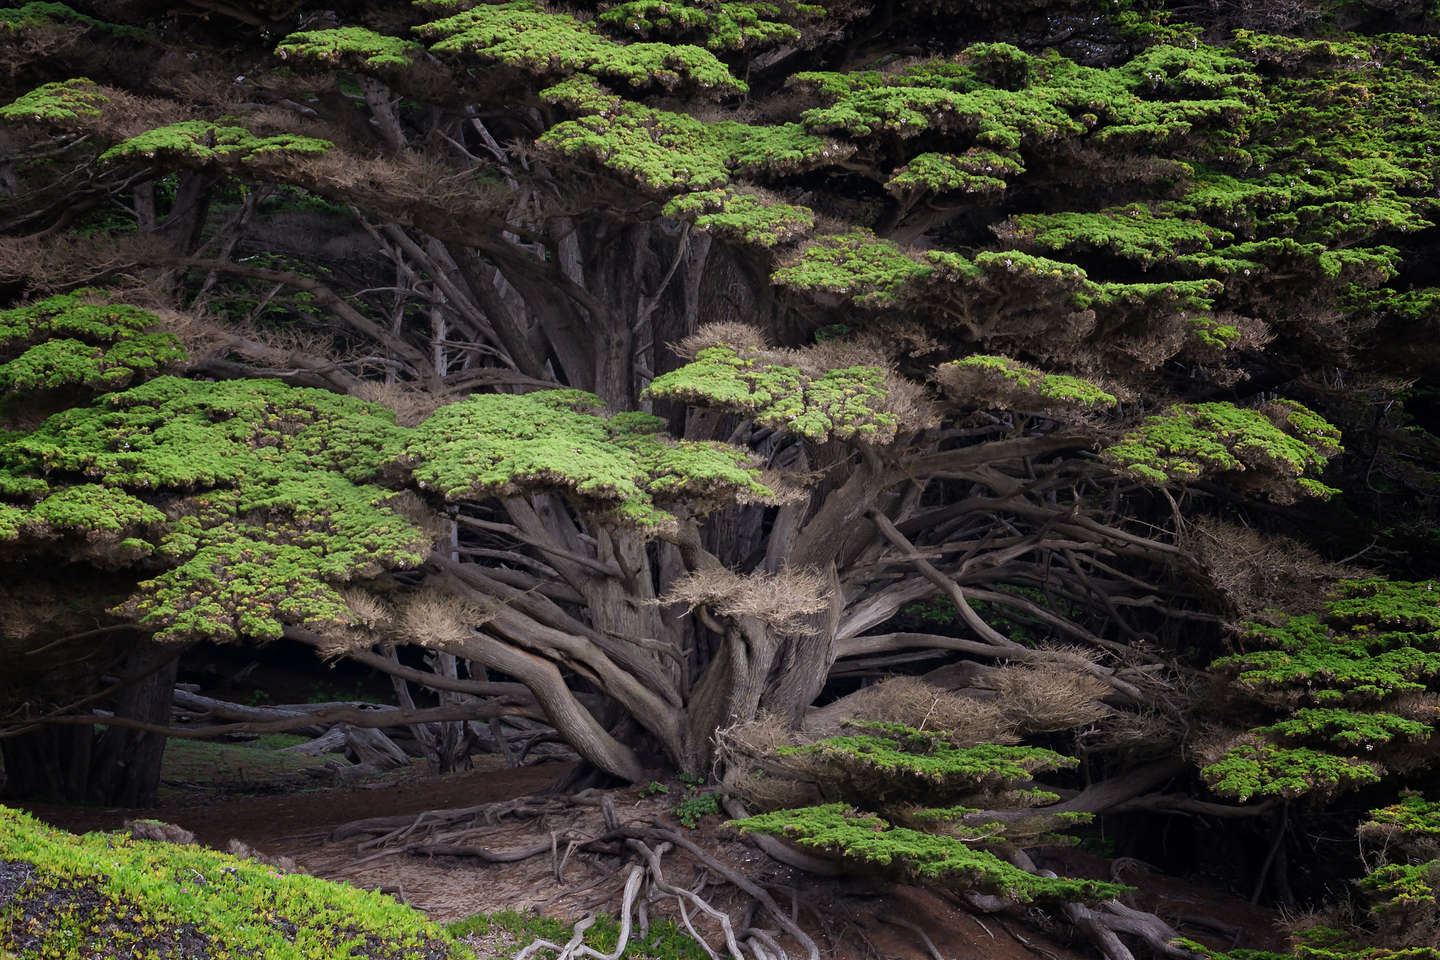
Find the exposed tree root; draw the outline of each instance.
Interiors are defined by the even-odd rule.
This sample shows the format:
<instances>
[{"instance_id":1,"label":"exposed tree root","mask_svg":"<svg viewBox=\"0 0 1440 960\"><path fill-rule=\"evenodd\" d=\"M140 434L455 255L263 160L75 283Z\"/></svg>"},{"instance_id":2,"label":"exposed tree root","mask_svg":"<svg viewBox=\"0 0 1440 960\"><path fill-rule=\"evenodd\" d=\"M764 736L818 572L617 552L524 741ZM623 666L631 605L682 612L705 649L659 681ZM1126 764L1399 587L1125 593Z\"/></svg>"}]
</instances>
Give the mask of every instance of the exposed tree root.
<instances>
[{"instance_id":1,"label":"exposed tree root","mask_svg":"<svg viewBox=\"0 0 1440 960\"><path fill-rule=\"evenodd\" d=\"M1194 960L1198 955L1173 943L1181 935L1156 915L1135 909L1115 900L1107 900L1093 906L1077 903L1068 903L1062 906L1063 913L1100 949L1106 960L1135 960L1135 953L1119 938L1121 933L1138 938L1157 956L1170 957L1179 960ZM1040 876L1055 877L1055 872L1038 869L1026 853L1017 849L1009 857L1016 865Z\"/></svg>"},{"instance_id":2,"label":"exposed tree root","mask_svg":"<svg viewBox=\"0 0 1440 960\"><path fill-rule=\"evenodd\" d=\"M332 840L366 836L360 849L379 849L360 863L394 855L461 856L492 863L511 863L549 854L556 883L563 883L564 869L574 853L634 858L628 869L609 869L593 881L549 898L549 902L584 892L622 875L626 877L619 905L620 939L615 952L605 955L583 944L584 931L593 923L593 915L581 920L566 944L537 940L518 954L527 959L543 948L555 951L563 958L617 958L637 929L642 937L648 933L650 912L657 903L670 903L684 929L716 960L791 960L798 944L800 957L819 960L821 951L797 921L799 897L791 890L791 902L783 908L762 885L701 848L691 838L648 821L622 822L611 793L589 789L570 796L535 797L452 810L433 810L410 816L372 818L341 825L331 833ZM547 836L531 844L498 849L478 841L505 829L502 820L533 820ZM661 859L673 851L683 851L699 869L699 880L683 886L668 876ZM736 915L731 901L728 911L704 895L705 887L716 884L737 890L749 906ZM613 901L611 892L589 907ZM570 827L546 821L569 819Z\"/></svg>"},{"instance_id":3,"label":"exposed tree root","mask_svg":"<svg viewBox=\"0 0 1440 960\"><path fill-rule=\"evenodd\" d=\"M610 792L589 789L576 795L536 797L397 817L372 818L339 826L331 838L366 837L361 849L380 849L365 861L398 854L465 857L491 863L511 863L549 854L554 882L563 884L565 867L574 854L632 858L629 866L603 870L600 876L541 901L544 905L598 888L611 891L576 908L588 911L614 901L615 889L607 884L624 875L619 905L620 938L613 953L604 955L582 942L595 917L587 912L565 944L536 939L517 955L517 960L527 960L545 948L564 958L618 958L631 937L647 935L651 910L664 902L712 960L791 960L784 941L799 947L799 956L819 960L820 952L811 936L798 925L799 897L793 889L784 908L763 885L706 851L684 833L644 820L622 823ZM1055 909L1109 960L1135 960L1139 943L1156 957L1193 960L1194 954L1172 944L1180 934L1156 916L1111 899L1097 904L1067 903ZM833 862L798 851L775 839L749 837L759 849L787 866L830 876L843 872ZM535 821L545 837L530 844L498 848L479 842L506 829L505 821ZM985 894L959 893L953 896L976 914L1015 914L1016 904ZM700 868L698 882L676 883L666 872L664 857L684 853ZM724 905L703 894L714 883L735 889L744 899L744 908L737 914L733 899ZM919 936L931 958L942 954L926 931L908 920L884 919ZM1022 850L1010 855L1016 866L1042 876L1056 876L1038 868ZM721 802L731 816L744 817L744 806L732 799Z\"/></svg>"},{"instance_id":4,"label":"exposed tree root","mask_svg":"<svg viewBox=\"0 0 1440 960\"><path fill-rule=\"evenodd\" d=\"M923 942L929 955L935 960L945 960L944 956L924 929L918 925L904 919L882 915L879 919L883 922L904 928L916 934Z\"/></svg>"},{"instance_id":5,"label":"exposed tree root","mask_svg":"<svg viewBox=\"0 0 1440 960\"><path fill-rule=\"evenodd\" d=\"M484 847L444 843L417 843L385 850L356 862L356 866L392 855L405 854L430 857L439 856L467 857L490 863L513 863L540 855L553 849L548 840L537 844L509 850L494 850Z\"/></svg>"},{"instance_id":6,"label":"exposed tree root","mask_svg":"<svg viewBox=\"0 0 1440 960\"><path fill-rule=\"evenodd\" d=\"M568 798L542 797L525 797L514 800L494 802L461 808L429 810L419 813L361 819L340 825L331 832L330 839L336 841L362 835L381 835L381 839L368 845L378 846L408 836L422 826L431 831L464 823L496 824L506 817L532 818L540 816L547 810L563 806Z\"/></svg>"},{"instance_id":7,"label":"exposed tree root","mask_svg":"<svg viewBox=\"0 0 1440 960\"><path fill-rule=\"evenodd\" d=\"M672 899L685 929L713 960L728 956L732 960L789 960L790 955L778 940L782 932L798 944L808 960L819 960L819 949L790 913L783 910L761 886L705 852L687 838L661 827L619 823L608 803L604 808L607 832L595 841L606 842L622 841L625 848L637 854L641 862L630 866L619 907L621 929L615 951L606 955L582 944L584 932L594 921L593 914L576 923L571 940L563 945L538 938L518 953L515 960L526 960L540 949L557 950L561 959L588 957L616 960L624 950L634 929L647 930L650 904ZM706 874L714 874L746 894L751 900L743 922L737 924L730 914L701 896L706 878L690 890L667 879L662 863L663 856L678 846L700 863ZM703 916L719 929L721 942L717 947L695 922ZM754 925L753 918L761 909L779 927L778 931Z\"/></svg>"},{"instance_id":8,"label":"exposed tree root","mask_svg":"<svg viewBox=\"0 0 1440 960\"><path fill-rule=\"evenodd\" d=\"M516 960L526 960L541 949L551 949L559 952L558 960L570 960L577 957L590 957L602 960L617 960L623 953L630 939L635 904L644 876L644 870L638 865L631 868L624 887L620 912L621 926L615 949L610 954L603 954L583 944L584 932L596 922L593 914L585 916L574 924L571 939L563 946L541 938L528 945L516 955Z\"/></svg>"}]
</instances>

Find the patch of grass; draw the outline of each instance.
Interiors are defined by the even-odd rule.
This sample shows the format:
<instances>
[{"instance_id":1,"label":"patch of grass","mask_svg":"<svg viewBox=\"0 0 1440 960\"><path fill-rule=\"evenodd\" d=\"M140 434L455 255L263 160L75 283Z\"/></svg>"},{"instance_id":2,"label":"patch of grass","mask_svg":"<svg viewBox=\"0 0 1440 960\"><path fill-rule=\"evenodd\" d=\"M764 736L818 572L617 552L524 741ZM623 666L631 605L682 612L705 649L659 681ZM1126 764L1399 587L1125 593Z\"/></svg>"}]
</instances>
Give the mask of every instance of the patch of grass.
<instances>
[{"instance_id":1,"label":"patch of grass","mask_svg":"<svg viewBox=\"0 0 1440 960\"><path fill-rule=\"evenodd\" d=\"M474 960L473 952L415 910L383 895L303 875L284 875L264 865L199 847L134 840L122 834L92 833L79 836L49 827L23 813L0 805L0 955L25 960L78 960L83 957L202 956L216 960L262 957L273 960Z\"/></svg>"},{"instance_id":2,"label":"patch of grass","mask_svg":"<svg viewBox=\"0 0 1440 960\"><path fill-rule=\"evenodd\" d=\"M485 945L509 955L512 947L520 947L540 938L563 945L571 939L573 923L534 914L505 910L494 913L481 913L447 925L444 930L452 937L486 941ZM628 960L708 960L706 952L680 927L667 919L652 921L648 936L641 939L635 929L622 957ZM611 953L618 942L620 924L614 916L601 914L585 933L584 944L605 953ZM539 960L556 957L555 951L542 950L533 955Z\"/></svg>"},{"instance_id":3,"label":"patch of grass","mask_svg":"<svg viewBox=\"0 0 1440 960\"><path fill-rule=\"evenodd\" d=\"M716 814L720 812L717 792L708 792L688 797L680 802L673 811L682 824L691 829L696 829L702 816Z\"/></svg>"},{"instance_id":4,"label":"patch of grass","mask_svg":"<svg viewBox=\"0 0 1440 960\"><path fill-rule=\"evenodd\" d=\"M255 741L249 741L245 744L253 749L268 750L279 750L308 742L312 738L301 735L282 733L261 734Z\"/></svg>"},{"instance_id":5,"label":"patch of grass","mask_svg":"<svg viewBox=\"0 0 1440 960\"><path fill-rule=\"evenodd\" d=\"M167 800L178 787L187 797L197 788L218 792L270 792L294 785L313 785L314 781L305 771L324 767L324 759L297 753L280 752L281 748L305 742L308 738L286 734L270 734L253 741L235 744L207 741L172 739L167 743L163 760L161 798Z\"/></svg>"}]
</instances>

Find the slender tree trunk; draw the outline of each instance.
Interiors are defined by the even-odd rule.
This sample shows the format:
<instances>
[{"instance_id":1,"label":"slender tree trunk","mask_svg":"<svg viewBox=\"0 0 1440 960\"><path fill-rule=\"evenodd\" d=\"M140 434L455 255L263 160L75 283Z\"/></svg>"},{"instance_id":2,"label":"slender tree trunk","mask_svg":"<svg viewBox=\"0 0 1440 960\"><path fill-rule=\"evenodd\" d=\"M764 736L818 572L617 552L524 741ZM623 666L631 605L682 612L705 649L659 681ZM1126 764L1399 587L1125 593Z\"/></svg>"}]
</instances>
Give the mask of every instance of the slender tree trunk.
<instances>
[{"instance_id":1,"label":"slender tree trunk","mask_svg":"<svg viewBox=\"0 0 1440 960\"><path fill-rule=\"evenodd\" d=\"M107 727L96 741L87 798L90 802L110 806L148 806L153 804L159 783L166 738L162 735L133 729ZM168 722L179 660L169 651L162 648L140 651L127 664L127 672L136 672L154 665L158 658L168 658L168 662L123 690L115 709L115 716L163 724Z\"/></svg>"},{"instance_id":2,"label":"slender tree trunk","mask_svg":"<svg viewBox=\"0 0 1440 960\"><path fill-rule=\"evenodd\" d=\"M66 726L45 728L0 742L7 775L6 796L15 799L137 807L153 805L158 786L166 737L145 731L114 727ZM178 660L171 651L153 647L135 653L126 661L124 672L131 675L155 667L141 679L122 690L114 709L115 716L157 723L168 723Z\"/></svg>"}]
</instances>

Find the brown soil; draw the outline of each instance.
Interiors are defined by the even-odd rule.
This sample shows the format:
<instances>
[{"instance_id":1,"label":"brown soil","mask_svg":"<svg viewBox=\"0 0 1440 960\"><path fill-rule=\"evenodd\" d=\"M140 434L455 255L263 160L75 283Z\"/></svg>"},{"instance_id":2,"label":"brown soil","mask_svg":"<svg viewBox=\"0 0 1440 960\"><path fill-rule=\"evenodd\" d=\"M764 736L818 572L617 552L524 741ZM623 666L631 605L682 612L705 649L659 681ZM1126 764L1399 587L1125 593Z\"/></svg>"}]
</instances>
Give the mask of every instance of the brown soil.
<instances>
[{"instance_id":1,"label":"brown soil","mask_svg":"<svg viewBox=\"0 0 1440 960\"><path fill-rule=\"evenodd\" d=\"M119 829L124 820L151 817L180 825L193 832L199 842L222 849L233 836L268 854L289 853L293 841L326 836L334 825L368 817L420 812L430 809L466 806L520 796L544 790L570 769L567 764L549 764L513 769L488 765L463 773L270 795L236 797L137 809L36 805L25 808L43 821L77 832Z\"/></svg>"},{"instance_id":2,"label":"brown soil","mask_svg":"<svg viewBox=\"0 0 1440 960\"><path fill-rule=\"evenodd\" d=\"M603 834L598 807L551 802L542 816L474 823L478 833L466 842L494 851L513 850L555 837L557 856L547 853L514 863L486 863L470 857L427 857L387 852L366 836L330 841L332 828L351 821L502 801L542 791L570 769L563 763L514 769L494 765L471 772L278 795L232 797L139 810L36 806L30 811L47 822L75 831L119 829L126 818L153 817L193 830L199 842L223 849L233 836L268 856L292 856L307 872L371 889L384 887L442 922L503 909L533 909L568 920L592 910L614 911L625 874L619 857L578 852L565 861L562 884L555 881L556 866L570 839ZM794 903L825 957L837 960L928 960L930 955L914 930L887 921L902 920L925 930L945 957L996 960L1083 960L1093 954L1086 947L1067 948L1062 928L1047 929L1038 914L1024 918L977 915L930 891L849 879L823 879L777 864L723 828L721 817L708 816L690 836L712 855L762 882L782 904ZM1120 879L1139 888L1133 905L1158 912L1187 935L1219 947L1279 948L1284 944L1274 931L1274 913L1174 878L1150 875L1132 862L1123 862ZM643 798L633 789L612 794L620 821L662 823L679 830L671 809L684 788L677 782L669 795ZM1071 874L1110 878L1116 864L1070 851L1056 852L1053 866ZM671 852L663 860L668 879L688 888L703 880L699 867L686 854ZM711 882L702 894L719 908L744 906L728 887ZM406 841L424 840L429 829L421 826Z\"/></svg>"}]
</instances>

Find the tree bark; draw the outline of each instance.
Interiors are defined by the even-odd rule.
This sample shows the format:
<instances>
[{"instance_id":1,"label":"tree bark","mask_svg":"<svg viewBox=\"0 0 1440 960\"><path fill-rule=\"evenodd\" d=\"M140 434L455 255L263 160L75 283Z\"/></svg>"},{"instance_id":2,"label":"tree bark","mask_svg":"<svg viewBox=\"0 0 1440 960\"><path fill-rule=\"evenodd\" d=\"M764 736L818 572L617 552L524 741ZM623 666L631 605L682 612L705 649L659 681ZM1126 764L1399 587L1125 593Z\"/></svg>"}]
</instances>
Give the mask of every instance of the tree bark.
<instances>
[{"instance_id":1,"label":"tree bark","mask_svg":"<svg viewBox=\"0 0 1440 960\"><path fill-rule=\"evenodd\" d=\"M0 741L6 772L5 796L14 799L136 807L153 805L159 783L166 736L157 733L111 725L81 725L70 727L48 727ZM146 674L120 691L114 712L118 718L161 724L168 720L178 661L173 651L154 647L134 652L124 664L124 674Z\"/></svg>"}]
</instances>

